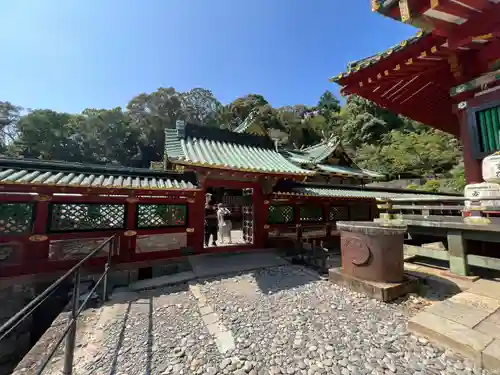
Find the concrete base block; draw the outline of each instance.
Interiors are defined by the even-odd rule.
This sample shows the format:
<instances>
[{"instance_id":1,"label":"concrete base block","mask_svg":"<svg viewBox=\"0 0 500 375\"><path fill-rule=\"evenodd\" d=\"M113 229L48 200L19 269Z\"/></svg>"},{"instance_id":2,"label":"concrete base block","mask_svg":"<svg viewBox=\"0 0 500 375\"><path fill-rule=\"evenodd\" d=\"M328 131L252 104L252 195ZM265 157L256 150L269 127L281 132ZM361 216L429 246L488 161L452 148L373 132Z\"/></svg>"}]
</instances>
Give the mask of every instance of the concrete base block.
<instances>
[{"instance_id":1,"label":"concrete base block","mask_svg":"<svg viewBox=\"0 0 500 375\"><path fill-rule=\"evenodd\" d=\"M488 370L493 371L498 371L500 368L500 340L496 339L488 345L484 350L482 354L483 367Z\"/></svg>"},{"instance_id":2,"label":"concrete base block","mask_svg":"<svg viewBox=\"0 0 500 375\"><path fill-rule=\"evenodd\" d=\"M363 293L372 298L385 302L391 301L406 294L417 291L419 279L408 275L406 280L401 283L386 283L363 280L343 273L341 268L334 268L329 270L329 279L333 282L344 286L356 292Z\"/></svg>"},{"instance_id":3,"label":"concrete base block","mask_svg":"<svg viewBox=\"0 0 500 375\"><path fill-rule=\"evenodd\" d=\"M414 316L408 323L408 330L414 333L425 337L432 341L459 353L465 357L472 359L479 366L482 362L482 351L494 340L489 336L484 334L473 329L440 316L424 311Z\"/></svg>"}]
</instances>

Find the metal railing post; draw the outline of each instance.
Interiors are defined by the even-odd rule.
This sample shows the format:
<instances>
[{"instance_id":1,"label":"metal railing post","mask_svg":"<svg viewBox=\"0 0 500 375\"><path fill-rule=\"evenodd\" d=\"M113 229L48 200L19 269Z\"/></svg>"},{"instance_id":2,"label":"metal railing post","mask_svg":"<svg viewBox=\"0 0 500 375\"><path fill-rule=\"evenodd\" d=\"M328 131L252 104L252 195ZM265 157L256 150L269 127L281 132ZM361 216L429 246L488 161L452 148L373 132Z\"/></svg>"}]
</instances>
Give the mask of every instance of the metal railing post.
<instances>
[{"instance_id":1,"label":"metal railing post","mask_svg":"<svg viewBox=\"0 0 500 375\"><path fill-rule=\"evenodd\" d=\"M73 293L72 300L71 327L66 338L66 344L65 351L64 360L63 375L72 375L75 345L76 339L77 317L78 313L80 274L80 270L79 268L75 271Z\"/></svg>"}]
</instances>

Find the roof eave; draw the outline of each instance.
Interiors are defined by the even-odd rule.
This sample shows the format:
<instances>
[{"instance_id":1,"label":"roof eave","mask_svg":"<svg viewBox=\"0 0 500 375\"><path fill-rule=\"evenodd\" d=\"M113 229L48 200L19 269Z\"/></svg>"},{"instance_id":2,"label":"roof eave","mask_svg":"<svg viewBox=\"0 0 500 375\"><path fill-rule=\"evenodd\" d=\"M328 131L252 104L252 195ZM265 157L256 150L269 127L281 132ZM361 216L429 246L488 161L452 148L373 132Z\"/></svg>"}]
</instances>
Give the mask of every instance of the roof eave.
<instances>
[{"instance_id":1,"label":"roof eave","mask_svg":"<svg viewBox=\"0 0 500 375\"><path fill-rule=\"evenodd\" d=\"M280 175L287 176L301 176L305 177L312 176L316 174L316 172L311 170L303 170L304 172L273 171L257 169L241 168L204 163L199 163L193 162L186 160L178 160L171 162L173 163L186 166L198 167L199 168L215 169L223 171L230 171L247 173L258 174Z\"/></svg>"}]
</instances>

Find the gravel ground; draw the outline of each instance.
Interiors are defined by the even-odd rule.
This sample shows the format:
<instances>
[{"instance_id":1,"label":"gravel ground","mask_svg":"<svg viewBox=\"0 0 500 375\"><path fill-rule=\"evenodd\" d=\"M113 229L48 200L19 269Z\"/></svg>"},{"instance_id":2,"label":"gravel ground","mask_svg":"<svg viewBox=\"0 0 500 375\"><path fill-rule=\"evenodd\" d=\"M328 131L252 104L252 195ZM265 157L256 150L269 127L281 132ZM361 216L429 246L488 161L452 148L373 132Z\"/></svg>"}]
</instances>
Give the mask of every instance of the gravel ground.
<instances>
[{"instance_id":1,"label":"gravel ground","mask_svg":"<svg viewBox=\"0 0 500 375\"><path fill-rule=\"evenodd\" d=\"M117 375L162 374L211 374L255 375L280 374L345 374L487 374L467 360L429 344L425 339L415 337L406 331L407 317L428 303L416 296L391 304L385 304L354 293L323 280L319 280L298 266L284 266L204 281L198 284L208 306L218 315L219 323L234 335L235 348L224 354L219 353L214 339L203 322L199 302L190 291L187 285L148 292L142 292L139 299L128 303L116 304L106 317L100 316L95 324L101 335L80 338L75 374Z\"/></svg>"}]
</instances>

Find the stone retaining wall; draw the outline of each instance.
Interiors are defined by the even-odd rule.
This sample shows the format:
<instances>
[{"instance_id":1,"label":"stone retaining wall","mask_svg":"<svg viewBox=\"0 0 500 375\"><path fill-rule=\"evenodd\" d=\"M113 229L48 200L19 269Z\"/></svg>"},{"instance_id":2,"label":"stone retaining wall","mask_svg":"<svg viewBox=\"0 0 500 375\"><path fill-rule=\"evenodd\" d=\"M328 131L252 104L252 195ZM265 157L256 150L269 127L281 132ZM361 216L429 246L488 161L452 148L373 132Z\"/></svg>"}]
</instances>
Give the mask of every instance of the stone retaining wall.
<instances>
[{"instance_id":1,"label":"stone retaining wall","mask_svg":"<svg viewBox=\"0 0 500 375\"><path fill-rule=\"evenodd\" d=\"M32 316L30 316L13 331L10 335L0 342L0 375L5 375L10 374L17 363L29 350L31 346L31 338ZM27 303L35 297L35 289L33 285L28 283L9 286L0 288L0 299L2 306L0 309L0 324L3 324L24 307Z\"/></svg>"}]
</instances>

